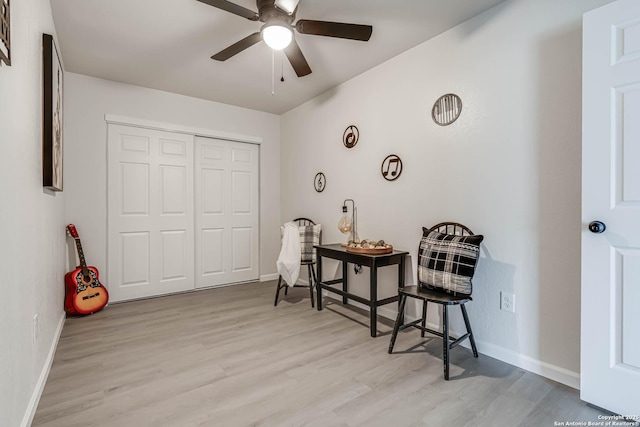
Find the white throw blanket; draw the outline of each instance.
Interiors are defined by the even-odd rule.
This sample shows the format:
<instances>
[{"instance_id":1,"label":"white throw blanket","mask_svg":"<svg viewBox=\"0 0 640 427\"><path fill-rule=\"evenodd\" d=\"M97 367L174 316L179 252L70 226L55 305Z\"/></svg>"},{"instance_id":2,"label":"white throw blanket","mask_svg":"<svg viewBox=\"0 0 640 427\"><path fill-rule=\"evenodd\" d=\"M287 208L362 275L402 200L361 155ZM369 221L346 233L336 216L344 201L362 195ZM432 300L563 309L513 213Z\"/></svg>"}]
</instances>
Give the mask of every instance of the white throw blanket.
<instances>
[{"instance_id":1,"label":"white throw blanket","mask_svg":"<svg viewBox=\"0 0 640 427\"><path fill-rule=\"evenodd\" d=\"M298 227L294 222L289 222L284 225L284 230L282 240L282 247L276 264L278 273L283 277L285 281L290 287L294 286L299 276L300 270L301 253L300 236Z\"/></svg>"}]
</instances>

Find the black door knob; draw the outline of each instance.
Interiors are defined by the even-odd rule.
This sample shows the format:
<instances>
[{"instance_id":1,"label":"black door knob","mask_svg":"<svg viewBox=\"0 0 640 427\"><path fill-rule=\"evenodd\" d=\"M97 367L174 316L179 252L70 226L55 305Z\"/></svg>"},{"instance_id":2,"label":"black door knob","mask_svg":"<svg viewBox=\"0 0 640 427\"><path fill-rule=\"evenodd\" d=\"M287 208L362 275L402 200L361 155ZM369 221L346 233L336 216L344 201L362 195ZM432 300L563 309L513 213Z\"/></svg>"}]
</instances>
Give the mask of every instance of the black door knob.
<instances>
[{"instance_id":1,"label":"black door knob","mask_svg":"<svg viewBox=\"0 0 640 427\"><path fill-rule=\"evenodd\" d=\"M589 223L588 227L591 232L598 234L602 233L606 230L606 226L603 222L599 221L593 221Z\"/></svg>"}]
</instances>

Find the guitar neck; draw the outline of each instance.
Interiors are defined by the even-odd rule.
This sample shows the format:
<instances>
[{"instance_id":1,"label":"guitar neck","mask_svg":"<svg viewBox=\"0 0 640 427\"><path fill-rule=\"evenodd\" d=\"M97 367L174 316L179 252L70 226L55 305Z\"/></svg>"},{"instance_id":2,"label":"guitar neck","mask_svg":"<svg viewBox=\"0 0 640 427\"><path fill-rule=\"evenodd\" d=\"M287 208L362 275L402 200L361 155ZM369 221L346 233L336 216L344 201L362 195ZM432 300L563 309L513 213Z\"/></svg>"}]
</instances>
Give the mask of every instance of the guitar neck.
<instances>
[{"instance_id":1,"label":"guitar neck","mask_svg":"<svg viewBox=\"0 0 640 427\"><path fill-rule=\"evenodd\" d=\"M89 271L87 267L85 258L82 247L81 242L79 238L76 238L75 241L78 254L83 275L85 276L89 276Z\"/></svg>"}]
</instances>

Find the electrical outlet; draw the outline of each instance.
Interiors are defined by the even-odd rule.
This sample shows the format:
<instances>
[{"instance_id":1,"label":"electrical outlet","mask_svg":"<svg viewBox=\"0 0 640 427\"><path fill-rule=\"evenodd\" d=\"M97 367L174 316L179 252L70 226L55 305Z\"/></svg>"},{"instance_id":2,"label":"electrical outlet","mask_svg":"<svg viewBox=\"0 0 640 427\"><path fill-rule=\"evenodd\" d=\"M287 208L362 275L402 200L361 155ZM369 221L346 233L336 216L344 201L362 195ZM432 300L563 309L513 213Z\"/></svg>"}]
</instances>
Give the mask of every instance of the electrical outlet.
<instances>
[{"instance_id":1,"label":"electrical outlet","mask_svg":"<svg viewBox=\"0 0 640 427\"><path fill-rule=\"evenodd\" d=\"M501 291L500 309L508 312L515 313L515 295L510 293L502 292Z\"/></svg>"},{"instance_id":2,"label":"electrical outlet","mask_svg":"<svg viewBox=\"0 0 640 427\"><path fill-rule=\"evenodd\" d=\"M38 340L39 336L39 318L38 314L35 314L33 318L33 341L34 343Z\"/></svg>"}]
</instances>

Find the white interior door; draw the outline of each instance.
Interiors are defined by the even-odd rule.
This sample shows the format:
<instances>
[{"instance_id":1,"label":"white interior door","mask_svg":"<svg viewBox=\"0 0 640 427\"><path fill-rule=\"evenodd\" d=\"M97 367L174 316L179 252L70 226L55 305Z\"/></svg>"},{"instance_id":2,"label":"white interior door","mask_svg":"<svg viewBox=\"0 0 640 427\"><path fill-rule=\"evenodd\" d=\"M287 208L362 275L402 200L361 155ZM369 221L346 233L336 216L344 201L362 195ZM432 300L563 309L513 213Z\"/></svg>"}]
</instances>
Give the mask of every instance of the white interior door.
<instances>
[{"instance_id":1,"label":"white interior door","mask_svg":"<svg viewBox=\"0 0 640 427\"><path fill-rule=\"evenodd\" d=\"M196 287L201 288L233 283L257 280L259 276L259 149L257 145L200 137L196 137L195 152L195 197Z\"/></svg>"},{"instance_id":2,"label":"white interior door","mask_svg":"<svg viewBox=\"0 0 640 427\"><path fill-rule=\"evenodd\" d=\"M194 288L193 149L193 136L134 127L110 124L108 130L108 288L113 302L182 291Z\"/></svg>"},{"instance_id":3,"label":"white interior door","mask_svg":"<svg viewBox=\"0 0 640 427\"><path fill-rule=\"evenodd\" d=\"M583 200L581 362L581 399L621 415L640 416L640 0L620 0L588 13L584 16L583 81ZM586 225L595 220L603 221L607 229L599 234L591 232Z\"/></svg>"}]
</instances>

